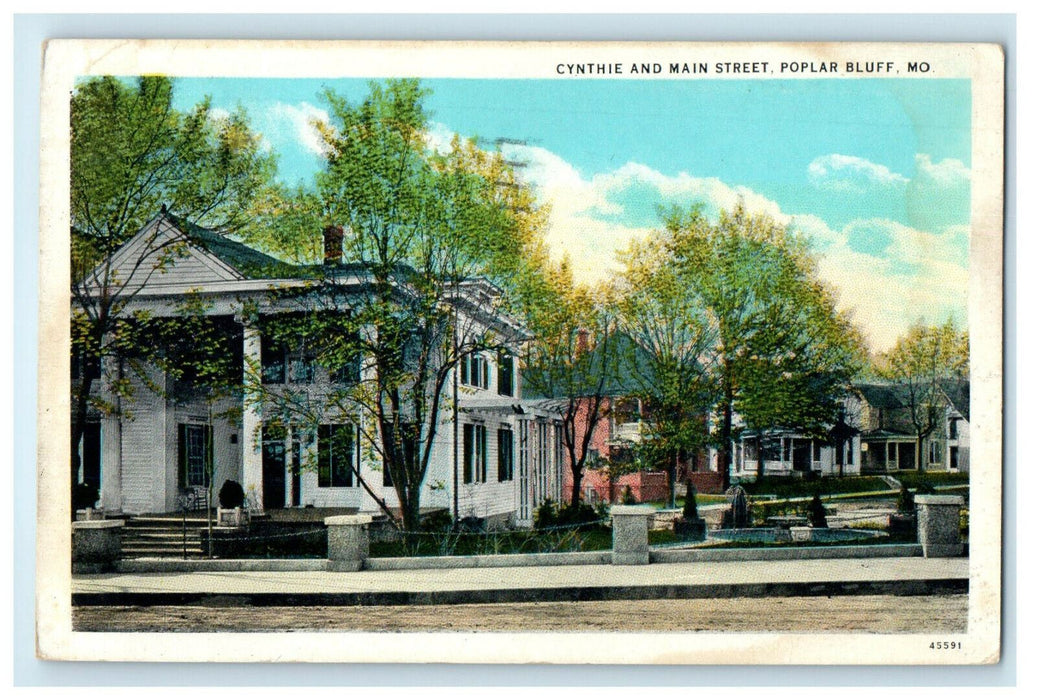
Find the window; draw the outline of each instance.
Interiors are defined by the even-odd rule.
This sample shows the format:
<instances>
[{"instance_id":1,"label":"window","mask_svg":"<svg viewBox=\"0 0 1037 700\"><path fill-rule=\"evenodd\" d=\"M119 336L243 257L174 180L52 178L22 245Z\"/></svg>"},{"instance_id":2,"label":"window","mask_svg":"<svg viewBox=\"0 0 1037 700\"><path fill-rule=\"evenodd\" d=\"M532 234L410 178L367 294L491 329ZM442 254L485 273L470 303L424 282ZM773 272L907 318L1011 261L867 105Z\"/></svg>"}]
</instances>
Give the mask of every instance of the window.
<instances>
[{"instance_id":1,"label":"window","mask_svg":"<svg viewBox=\"0 0 1037 700\"><path fill-rule=\"evenodd\" d=\"M293 353L289 356L290 377L290 381L294 383L313 383L315 375L315 358L304 350L301 351Z\"/></svg>"},{"instance_id":2,"label":"window","mask_svg":"<svg viewBox=\"0 0 1037 700\"><path fill-rule=\"evenodd\" d=\"M959 448L955 446L950 447L949 458L950 463L949 468L954 471L957 471L959 468Z\"/></svg>"},{"instance_id":3,"label":"window","mask_svg":"<svg viewBox=\"0 0 1037 700\"><path fill-rule=\"evenodd\" d=\"M463 425L463 444L464 472L463 477L466 484L486 481L487 466L486 453L486 429L484 425L467 424Z\"/></svg>"},{"instance_id":4,"label":"window","mask_svg":"<svg viewBox=\"0 0 1037 700\"><path fill-rule=\"evenodd\" d=\"M939 442L935 441L930 441L928 444L928 460L930 464L939 464L941 460L941 446Z\"/></svg>"},{"instance_id":5,"label":"window","mask_svg":"<svg viewBox=\"0 0 1037 700\"><path fill-rule=\"evenodd\" d=\"M180 488L203 487L207 485L207 466L211 464L212 454L212 426L191 424L180 424L178 434L179 458L179 471L178 480Z\"/></svg>"},{"instance_id":6,"label":"window","mask_svg":"<svg viewBox=\"0 0 1037 700\"><path fill-rule=\"evenodd\" d=\"M489 389L489 369L487 360L481 355L477 353L473 353L462 358L460 365L461 371L460 378L460 382L465 385L472 386L485 389Z\"/></svg>"},{"instance_id":7,"label":"window","mask_svg":"<svg viewBox=\"0 0 1037 700\"><path fill-rule=\"evenodd\" d=\"M812 451L813 455L812 457L813 461L817 462L821 460L821 444L815 440L812 444Z\"/></svg>"},{"instance_id":8,"label":"window","mask_svg":"<svg viewBox=\"0 0 1037 700\"><path fill-rule=\"evenodd\" d=\"M763 437L762 457L764 461L779 461L781 458L781 441L779 438L769 437Z\"/></svg>"},{"instance_id":9,"label":"window","mask_svg":"<svg viewBox=\"0 0 1037 700\"><path fill-rule=\"evenodd\" d=\"M636 423L640 420L640 407L639 400L635 398L633 399L620 399L616 401L613 412L614 420L614 425L620 425Z\"/></svg>"},{"instance_id":10,"label":"window","mask_svg":"<svg viewBox=\"0 0 1037 700\"><path fill-rule=\"evenodd\" d=\"M286 352L284 347L272 339L263 338L261 352L262 374L262 381L266 384L284 384L286 379Z\"/></svg>"},{"instance_id":11,"label":"window","mask_svg":"<svg viewBox=\"0 0 1037 700\"><path fill-rule=\"evenodd\" d=\"M313 383L315 374L315 359L312 352L308 351L303 346L300 350L290 351L283 345L274 340L264 338L261 347L262 380L264 384L282 384L288 381L294 383Z\"/></svg>"},{"instance_id":12,"label":"window","mask_svg":"<svg viewBox=\"0 0 1037 700\"><path fill-rule=\"evenodd\" d=\"M498 368L498 394L506 396L514 396L514 361L511 355L505 351L500 351L497 358Z\"/></svg>"},{"instance_id":13,"label":"window","mask_svg":"<svg viewBox=\"0 0 1037 700\"><path fill-rule=\"evenodd\" d=\"M847 465L854 465L854 450L852 441L847 441L845 448L844 447L846 456L845 463Z\"/></svg>"},{"instance_id":14,"label":"window","mask_svg":"<svg viewBox=\"0 0 1037 700\"><path fill-rule=\"evenodd\" d=\"M500 427L497 434L498 440L498 473L497 477L499 482L512 481L514 472L513 431L508 427Z\"/></svg>"},{"instance_id":15,"label":"window","mask_svg":"<svg viewBox=\"0 0 1037 700\"><path fill-rule=\"evenodd\" d=\"M958 418L950 418L948 422L948 437L953 440L958 438Z\"/></svg>"},{"instance_id":16,"label":"window","mask_svg":"<svg viewBox=\"0 0 1037 700\"><path fill-rule=\"evenodd\" d=\"M346 359L342 364L329 370L329 377L332 384L346 384L350 385L359 383L361 378L361 363L359 354L354 354Z\"/></svg>"},{"instance_id":17,"label":"window","mask_svg":"<svg viewBox=\"0 0 1037 700\"><path fill-rule=\"evenodd\" d=\"M318 426L318 487L353 487L353 469L355 453L355 429L351 424L329 424Z\"/></svg>"}]
</instances>

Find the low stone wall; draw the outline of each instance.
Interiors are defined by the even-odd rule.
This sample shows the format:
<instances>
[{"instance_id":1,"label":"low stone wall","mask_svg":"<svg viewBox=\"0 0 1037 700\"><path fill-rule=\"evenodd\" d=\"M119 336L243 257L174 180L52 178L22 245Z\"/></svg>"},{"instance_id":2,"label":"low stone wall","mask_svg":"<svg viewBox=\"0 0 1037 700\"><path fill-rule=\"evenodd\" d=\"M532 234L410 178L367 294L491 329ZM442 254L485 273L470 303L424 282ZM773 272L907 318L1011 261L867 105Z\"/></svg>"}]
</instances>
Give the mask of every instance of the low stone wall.
<instances>
[{"instance_id":1,"label":"low stone wall","mask_svg":"<svg viewBox=\"0 0 1037 700\"><path fill-rule=\"evenodd\" d=\"M490 555L373 558L366 561L364 568L370 570L441 569L446 568L487 568L525 566L546 566L608 564L612 558L612 551L605 550L592 552L568 552Z\"/></svg>"},{"instance_id":2,"label":"low stone wall","mask_svg":"<svg viewBox=\"0 0 1037 700\"><path fill-rule=\"evenodd\" d=\"M779 561L813 559L842 559L898 557L921 557L923 553L921 545L913 544L854 545L847 546L744 548L722 548L652 549L650 555L650 563L682 563L748 561Z\"/></svg>"},{"instance_id":3,"label":"low stone wall","mask_svg":"<svg viewBox=\"0 0 1037 700\"><path fill-rule=\"evenodd\" d=\"M72 523L72 572L77 574L84 573L103 573L115 571L121 556L121 535L125 520L85 520Z\"/></svg>"}]
</instances>

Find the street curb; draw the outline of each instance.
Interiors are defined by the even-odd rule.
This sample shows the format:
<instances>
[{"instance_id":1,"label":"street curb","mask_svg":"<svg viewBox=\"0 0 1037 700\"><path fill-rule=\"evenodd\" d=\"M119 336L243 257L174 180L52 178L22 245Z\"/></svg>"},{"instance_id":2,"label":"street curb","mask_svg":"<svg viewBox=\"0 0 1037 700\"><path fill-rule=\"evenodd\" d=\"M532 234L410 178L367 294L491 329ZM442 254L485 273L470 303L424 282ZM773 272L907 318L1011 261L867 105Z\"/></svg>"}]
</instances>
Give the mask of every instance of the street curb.
<instances>
[{"instance_id":1,"label":"street curb","mask_svg":"<svg viewBox=\"0 0 1037 700\"><path fill-rule=\"evenodd\" d=\"M748 583L626 586L567 586L563 587L473 590L315 593L224 593L202 592L109 592L72 594L72 606L175 606L198 605L226 607L396 606L630 600L829 596L846 595L882 595L909 596L967 594L969 589L968 578L904 580Z\"/></svg>"}]
</instances>

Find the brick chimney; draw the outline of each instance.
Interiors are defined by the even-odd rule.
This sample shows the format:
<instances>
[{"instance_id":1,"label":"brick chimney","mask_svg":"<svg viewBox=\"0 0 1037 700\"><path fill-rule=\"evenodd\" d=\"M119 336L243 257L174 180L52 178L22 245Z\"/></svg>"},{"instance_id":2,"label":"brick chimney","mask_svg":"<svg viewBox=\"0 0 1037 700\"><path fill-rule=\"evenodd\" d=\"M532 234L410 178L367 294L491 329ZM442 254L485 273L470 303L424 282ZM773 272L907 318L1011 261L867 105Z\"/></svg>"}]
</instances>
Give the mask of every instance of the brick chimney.
<instances>
[{"instance_id":1,"label":"brick chimney","mask_svg":"<svg viewBox=\"0 0 1037 700\"><path fill-rule=\"evenodd\" d=\"M341 263L343 255L343 247L344 229L340 226L329 226L324 229L323 234L324 265L332 265Z\"/></svg>"},{"instance_id":2,"label":"brick chimney","mask_svg":"<svg viewBox=\"0 0 1037 700\"><path fill-rule=\"evenodd\" d=\"M577 332L576 347L576 352L581 354L587 352L590 348L590 334L589 330L580 328Z\"/></svg>"}]
</instances>

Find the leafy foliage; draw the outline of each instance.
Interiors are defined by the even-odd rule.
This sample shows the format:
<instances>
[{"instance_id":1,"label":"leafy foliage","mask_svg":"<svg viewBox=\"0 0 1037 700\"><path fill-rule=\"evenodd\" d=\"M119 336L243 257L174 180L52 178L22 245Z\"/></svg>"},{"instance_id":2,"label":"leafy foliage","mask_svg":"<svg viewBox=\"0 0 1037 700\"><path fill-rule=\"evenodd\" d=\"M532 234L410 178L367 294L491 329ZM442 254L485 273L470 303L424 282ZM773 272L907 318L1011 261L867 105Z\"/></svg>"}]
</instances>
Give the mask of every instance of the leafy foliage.
<instances>
[{"instance_id":1,"label":"leafy foliage","mask_svg":"<svg viewBox=\"0 0 1037 700\"><path fill-rule=\"evenodd\" d=\"M317 176L315 193L298 192L295 201L283 204L285 218L264 235L277 237L277 246L290 248L295 235L306 245L316 228L293 232L291 221L308 221L309 210L318 209L320 228L341 227L342 259L326 260L320 280L282 296L300 312L261 319L264 335L293 347L302 346L320 364L332 371L363 357L358 382L330 387L319 398L264 386L258 371L250 373L249 388L254 400L277 406L283 422L312 427L344 418L361 427L365 448L380 461L401 505L398 512L387 504L361 473L353 474L386 514L410 533L420 529L419 507L442 412L452 407L452 391L447 382L451 371L466 355L514 350L520 336L514 323L486 318L476 311L487 294L495 306L507 307L506 292L523 273L521 262L535 245L526 224L536 215L518 211L522 193L507 185L510 176L499 154L489 154L457 139L446 154L429 147L426 90L413 79L373 83L365 100L355 104L330 91L324 95L330 107L331 121L317 125L324 145L325 167ZM369 292L360 296L344 282L359 275ZM480 283L488 279L504 287Z\"/></svg>"},{"instance_id":2,"label":"leafy foliage","mask_svg":"<svg viewBox=\"0 0 1037 700\"><path fill-rule=\"evenodd\" d=\"M696 209L671 211L666 220L670 249L686 294L691 295L705 320L710 345L701 357L713 380L715 411L721 418L717 439L724 478L728 481L734 413L738 412L748 429L761 432L784 427L818 434L837 417L840 397L861 363L861 338L848 319L836 311L832 295L817 278L815 265L803 240L765 215L751 215L740 203L732 212L721 212L717 223L711 223Z\"/></svg>"},{"instance_id":3,"label":"leafy foliage","mask_svg":"<svg viewBox=\"0 0 1037 700\"><path fill-rule=\"evenodd\" d=\"M908 415L916 437L915 450L915 469L923 470L922 448L924 440L943 424L947 400L941 383L946 380L962 380L969 376L969 340L967 331L960 331L952 321L939 326L913 325L892 349L879 358L878 368L880 376L902 387Z\"/></svg>"},{"instance_id":4,"label":"leafy foliage","mask_svg":"<svg viewBox=\"0 0 1037 700\"><path fill-rule=\"evenodd\" d=\"M274 172L274 158L264 152L243 111L224 117L213 112L207 99L185 113L173 108L173 81L161 76L146 76L131 82L106 75L77 84L71 99L71 289L73 300L71 327L73 362L80 371L72 391L73 403L71 468L74 476L79 467L79 444L90 406L103 414L118 412L130 415L122 400L132 398L133 377L153 390L161 390L145 368L155 363L210 379L225 375L216 358L218 348L206 344L197 333L208 324L188 308L174 320L161 321L139 311L130 313L126 309L141 286L140 282L165 271L173 261L186 254L186 241L155 233L140 240L134 257L116 269L111 256L161 210L167 207L204 226L232 232L248 221L252 201ZM208 350L200 356L186 352L174 360L155 339L171 340L192 338Z\"/></svg>"}]
</instances>

